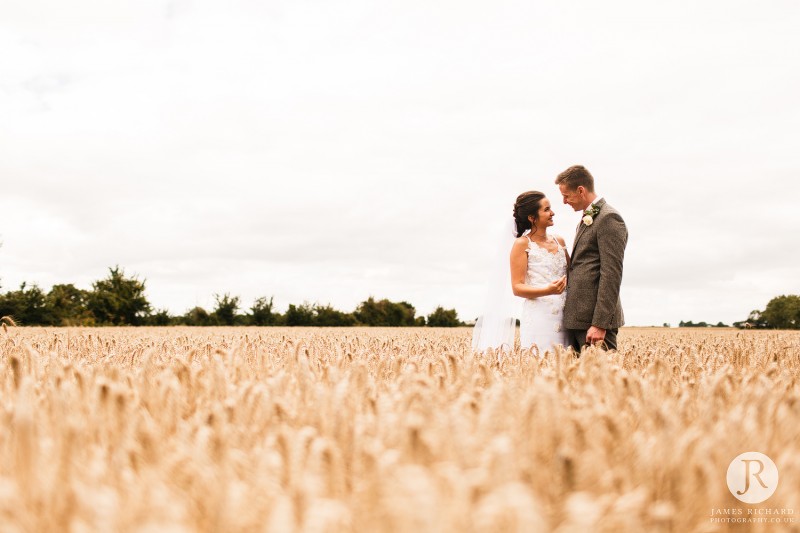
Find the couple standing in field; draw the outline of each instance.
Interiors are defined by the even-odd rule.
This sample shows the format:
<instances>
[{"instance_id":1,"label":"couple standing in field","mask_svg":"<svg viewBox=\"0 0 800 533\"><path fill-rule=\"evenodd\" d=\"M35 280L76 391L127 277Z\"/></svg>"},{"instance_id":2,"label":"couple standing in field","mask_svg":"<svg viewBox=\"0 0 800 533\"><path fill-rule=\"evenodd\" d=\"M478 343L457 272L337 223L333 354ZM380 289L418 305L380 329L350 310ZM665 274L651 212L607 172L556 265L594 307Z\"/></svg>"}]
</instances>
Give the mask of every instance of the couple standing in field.
<instances>
[{"instance_id":1,"label":"couple standing in field","mask_svg":"<svg viewBox=\"0 0 800 533\"><path fill-rule=\"evenodd\" d=\"M624 253L628 236L624 221L618 212L594 191L594 178L584 166L576 165L559 174L555 181L565 204L584 213L577 228L571 254L567 252L564 238L548 234L547 228L553 225L554 214L547 196L537 190L520 194L513 206L513 230L504 229L500 254L506 258L510 247L510 270L506 259L492 278L484 315L478 319L473 334L473 349L513 349L516 326L514 315L514 296L524 298L520 320L520 343L522 348L536 348L540 356L557 345L572 347L578 354L584 346L596 344L611 350L617 349L617 331L624 321L619 295L622 277Z\"/></svg>"}]
</instances>

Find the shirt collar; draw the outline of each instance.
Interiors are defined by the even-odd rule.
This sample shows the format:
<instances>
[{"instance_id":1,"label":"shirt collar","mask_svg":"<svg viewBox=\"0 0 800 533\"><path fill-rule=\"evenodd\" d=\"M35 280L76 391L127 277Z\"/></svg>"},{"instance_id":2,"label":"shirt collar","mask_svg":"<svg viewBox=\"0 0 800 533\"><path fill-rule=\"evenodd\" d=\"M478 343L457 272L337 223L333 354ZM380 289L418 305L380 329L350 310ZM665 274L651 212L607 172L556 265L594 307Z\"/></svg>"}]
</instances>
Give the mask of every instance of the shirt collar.
<instances>
[{"instance_id":1,"label":"shirt collar","mask_svg":"<svg viewBox=\"0 0 800 533\"><path fill-rule=\"evenodd\" d=\"M602 197L598 196L584 211L584 213L591 209L599 202L604 199Z\"/></svg>"}]
</instances>

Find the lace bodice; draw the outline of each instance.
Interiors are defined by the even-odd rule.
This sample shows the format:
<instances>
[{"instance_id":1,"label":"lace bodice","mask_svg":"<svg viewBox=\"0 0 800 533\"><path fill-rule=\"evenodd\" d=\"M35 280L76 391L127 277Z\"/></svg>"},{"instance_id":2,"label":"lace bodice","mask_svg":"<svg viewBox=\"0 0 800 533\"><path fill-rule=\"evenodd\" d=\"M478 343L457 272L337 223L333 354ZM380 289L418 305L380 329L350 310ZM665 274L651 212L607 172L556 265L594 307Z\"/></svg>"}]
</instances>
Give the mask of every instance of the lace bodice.
<instances>
[{"instance_id":1,"label":"lace bodice","mask_svg":"<svg viewBox=\"0 0 800 533\"><path fill-rule=\"evenodd\" d=\"M558 247L556 252L552 253L528 239L529 243L527 251L528 255L528 266L525 284L538 287L545 286L566 274L567 264L564 247L559 244L558 240L552 237ZM546 301L562 308L567 294L565 292L559 295L550 295L534 299L534 301Z\"/></svg>"}]
</instances>

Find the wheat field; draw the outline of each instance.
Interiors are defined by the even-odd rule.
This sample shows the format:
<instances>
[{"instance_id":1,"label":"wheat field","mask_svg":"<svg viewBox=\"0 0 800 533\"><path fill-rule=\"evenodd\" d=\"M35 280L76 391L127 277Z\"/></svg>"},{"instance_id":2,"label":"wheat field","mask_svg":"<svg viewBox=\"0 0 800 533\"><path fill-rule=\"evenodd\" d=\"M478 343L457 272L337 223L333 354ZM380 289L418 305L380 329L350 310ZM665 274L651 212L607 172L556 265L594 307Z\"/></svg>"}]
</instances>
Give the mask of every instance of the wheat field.
<instances>
[{"instance_id":1,"label":"wheat field","mask_svg":"<svg viewBox=\"0 0 800 533\"><path fill-rule=\"evenodd\" d=\"M731 524L712 521L712 509L779 508L800 511L800 333L718 330L623 329L618 354L590 351L578 360L564 351L538 358L521 350L499 361L494 355L472 355L469 329L158 328L54 329L10 327L0 337L0 532L70 531L379 532L797 531L796 515L776 523ZM745 451L759 451L771 457L780 470L780 487L766 503L748 507L732 497L724 476L731 459Z\"/></svg>"}]
</instances>

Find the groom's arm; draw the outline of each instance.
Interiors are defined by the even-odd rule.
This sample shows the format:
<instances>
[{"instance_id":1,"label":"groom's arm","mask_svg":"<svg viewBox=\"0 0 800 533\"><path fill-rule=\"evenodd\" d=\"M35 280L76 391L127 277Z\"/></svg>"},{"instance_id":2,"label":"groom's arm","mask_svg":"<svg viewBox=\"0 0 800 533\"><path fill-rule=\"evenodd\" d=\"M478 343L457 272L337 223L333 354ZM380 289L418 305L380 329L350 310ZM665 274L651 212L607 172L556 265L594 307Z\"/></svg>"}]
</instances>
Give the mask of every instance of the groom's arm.
<instances>
[{"instance_id":1,"label":"groom's arm","mask_svg":"<svg viewBox=\"0 0 800 533\"><path fill-rule=\"evenodd\" d=\"M592 320L592 325L603 329L611 329L614 317L617 311L622 277L624 252L627 243L628 233L624 222L619 213L612 212L603 217L598 217L598 228L597 235L600 260L600 276L597 295L597 299Z\"/></svg>"}]
</instances>

